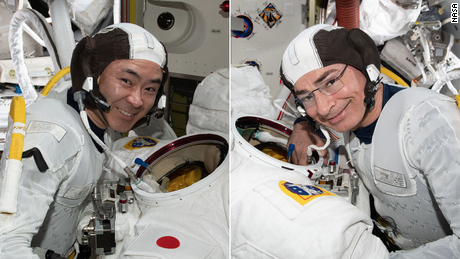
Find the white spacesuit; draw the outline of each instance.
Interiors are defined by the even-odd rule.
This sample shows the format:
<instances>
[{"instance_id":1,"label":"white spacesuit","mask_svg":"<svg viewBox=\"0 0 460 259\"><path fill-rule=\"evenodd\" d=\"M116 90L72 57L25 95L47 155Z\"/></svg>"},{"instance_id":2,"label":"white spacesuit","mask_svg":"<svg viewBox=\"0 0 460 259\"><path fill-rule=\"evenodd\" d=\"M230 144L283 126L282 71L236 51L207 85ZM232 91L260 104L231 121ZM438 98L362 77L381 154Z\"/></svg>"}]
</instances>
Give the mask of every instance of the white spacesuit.
<instances>
[{"instance_id":1,"label":"white spacesuit","mask_svg":"<svg viewBox=\"0 0 460 259\"><path fill-rule=\"evenodd\" d=\"M283 82L293 91L305 90L299 78L314 80L316 73L327 73L333 65L344 64L351 66L358 70L353 73L362 79L362 84L353 84L350 80L335 93L329 94L327 104L323 106L315 101L311 109L304 109L306 117L328 124L328 120L323 121L314 108L320 106L325 110L340 107L338 103L348 102L347 107L352 102L346 93L351 90L364 91L357 103L359 108L354 110L342 108L344 119L337 123L332 123L334 127L343 127L345 143L352 161L365 185L375 199L376 220L381 224L380 229L400 248L405 250L389 254L395 258L458 258L460 249L458 217L460 210L458 204L458 173L460 169L458 161L455 157L460 151L460 115L453 99L426 89L405 89L380 83L380 60L378 50L370 37L359 29L348 30L338 27L326 25L315 25L305 30L292 41L283 56L282 69ZM346 126L342 122L349 122L355 120L359 121ZM300 101L299 107L305 108L304 102ZM327 81L332 85L337 81Z\"/></svg>"},{"instance_id":2,"label":"white spacesuit","mask_svg":"<svg viewBox=\"0 0 460 259\"><path fill-rule=\"evenodd\" d=\"M263 153L245 141L233 123L232 132L234 140L231 153L232 158L231 179L231 238L232 258L388 258L388 253L382 242L376 237L372 235L372 222L369 217L345 199L334 194L324 189L314 186L309 177L309 170L314 170L315 166L298 166L277 160L278 166L275 166L274 158ZM253 122L270 122L260 117ZM281 124L271 122L271 126L278 124L283 129ZM252 116L245 116L246 120Z\"/></svg>"},{"instance_id":3,"label":"white spacesuit","mask_svg":"<svg viewBox=\"0 0 460 259\"><path fill-rule=\"evenodd\" d=\"M228 135L229 107L229 68L222 68L208 75L197 87L194 93L193 99L189 109L189 117L187 121L186 131L187 135L197 133L214 131L217 132L221 132Z\"/></svg>"},{"instance_id":4,"label":"white spacesuit","mask_svg":"<svg viewBox=\"0 0 460 259\"><path fill-rule=\"evenodd\" d=\"M375 208L386 226L385 231L396 244L406 251L399 251L391 254L391 258L460 258L460 230L458 220L460 209L458 205L458 174L460 167L455 156L460 152L460 114L453 99L426 89L419 88L401 91L392 97L385 106L379 119L370 145L360 144L354 134L346 135L347 148L353 158L353 163L365 185L375 197Z\"/></svg>"},{"instance_id":5,"label":"white spacesuit","mask_svg":"<svg viewBox=\"0 0 460 259\"><path fill-rule=\"evenodd\" d=\"M110 106L105 101L113 103L100 94L98 79L106 67L115 60L132 59L141 59L158 65L159 74L163 74L159 83L158 92L162 93L162 88L167 78L166 53L160 42L152 35L141 27L133 24L117 24L102 30L93 36L82 39L75 48L71 64L72 84L66 104L59 100L48 98L42 99L27 108L26 120L27 132L24 140L22 173L5 170L7 155L2 157L1 179L2 183L0 200L2 209L0 229L0 258L39 258L37 254L43 256L47 250L51 250L63 256L69 256L77 237L77 225L80 215L86 207L92 187L97 183L101 175L105 156L102 149L109 150L102 140L105 130L98 127L95 121L88 120L85 112L89 112L88 108L102 114L102 110L111 112ZM156 99L143 113L143 118L137 118L133 123L143 124L156 107L161 94L156 94ZM14 181L6 182L13 178L18 181L16 188L18 193L17 198L4 193L6 184L11 189L10 184ZM72 91L83 98L85 92L87 97L80 99L81 102L74 101ZM126 95L117 97L128 107ZM3 210L4 204L9 204L12 210ZM31 246L36 248L33 255ZM14 124L9 128L15 128ZM10 177L10 171L14 177ZM83 115L80 117L78 111Z\"/></svg>"},{"instance_id":6,"label":"white spacesuit","mask_svg":"<svg viewBox=\"0 0 460 259\"><path fill-rule=\"evenodd\" d=\"M116 254L104 258L228 258L229 230L228 206L229 208L228 155L228 145L225 135L216 133L186 135L173 141L161 141L144 137L126 138L116 141L114 147L114 152L137 172L138 176L143 176L143 180L152 184L158 181L163 185L166 178L170 180L167 188L168 192L150 193L141 190L133 185L134 199L132 204L126 213L117 213L115 221ZM200 167L202 178L189 181L191 174L184 177L183 188L176 190L170 190L171 184L181 177L174 177L174 172L195 164ZM122 169L110 158L106 168L123 178ZM148 169L134 163L137 157L149 164Z\"/></svg>"},{"instance_id":7,"label":"white spacesuit","mask_svg":"<svg viewBox=\"0 0 460 259\"><path fill-rule=\"evenodd\" d=\"M101 174L104 155L97 150L94 144L81 122L80 118L73 108L57 100L51 99L45 99L30 106L26 113L28 129L24 143L24 151L32 150L35 156L23 157L23 169L18 190L17 214L0 214L0 258L39 258L31 252L30 241L33 247L40 247L53 250L64 256L72 246L76 238L76 226L79 215L88 202L88 195L91 191L92 187L98 180ZM5 172L5 162L7 157L6 153L2 157L2 166L1 171ZM52 114L52 117L44 114Z\"/></svg>"}]
</instances>

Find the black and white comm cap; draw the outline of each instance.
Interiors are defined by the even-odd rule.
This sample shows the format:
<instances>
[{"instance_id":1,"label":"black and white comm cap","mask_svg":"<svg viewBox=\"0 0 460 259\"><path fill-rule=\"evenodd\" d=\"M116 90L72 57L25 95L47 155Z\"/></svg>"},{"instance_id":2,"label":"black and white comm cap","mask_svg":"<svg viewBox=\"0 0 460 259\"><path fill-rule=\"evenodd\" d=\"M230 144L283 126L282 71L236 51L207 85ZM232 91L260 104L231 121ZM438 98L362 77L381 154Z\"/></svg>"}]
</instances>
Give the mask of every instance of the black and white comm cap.
<instances>
[{"instance_id":1,"label":"black and white comm cap","mask_svg":"<svg viewBox=\"0 0 460 259\"><path fill-rule=\"evenodd\" d=\"M319 24L308 28L303 31L295 38L290 43L284 53L280 69L280 73L284 84L292 91L295 84L301 77L311 71L337 63L341 63L350 65L361 71L366 77L369 82L377 79L373 78L370 79L366 70L367 66L374 64L378 70L380 67L380 62L379 53L373 40L364 32L359 29L354 29L348 30L344 28L325 24Z\"/></svg>"},{"instance_id":2,"label":"black and white comm cap","mask_svg":"<svg viewBox=\"0 0 460 259\"><path fill-rule=\"evenodd\" d=\"M152 34L143 28L137 25L129 23L118 23L107 27L101 30L93 36L83 38L76 46L73 53L71 63L72 91L74 93L83 89L83 86L87 78L92 78L93 86L91 91L95 97L105 101L105 98L100 93L97 79L106 67L115 60L126 59L139 59L152 61L160 66L163 70L163 79L159 92L162 92L164 83L166 81L168 73L167 64L167 53L162 43L155 38ZM96 108L98 104L91 98L86 98L84 104L91 108ZM161 95L157 94L156 101L154 107L155 107Z\"/></svg>"},{"instance_id":3,"label":"black and white comm cap","mask_svg":"<svg viewBox=\"0 0 460 259\"><path fill-rule=\"evenodd\" d=\"M128 59L142 59L151 61L157 64L163 69L166 64L166 53L163 45L149 32L143 28L134 24L128 23L120 23L118 24L112 25L100 30L97 34L101 35L105 34L109 34L113 31L119 29L125 32L127 36L129 51L129 55Z\"/></svg>"}]
</instances>

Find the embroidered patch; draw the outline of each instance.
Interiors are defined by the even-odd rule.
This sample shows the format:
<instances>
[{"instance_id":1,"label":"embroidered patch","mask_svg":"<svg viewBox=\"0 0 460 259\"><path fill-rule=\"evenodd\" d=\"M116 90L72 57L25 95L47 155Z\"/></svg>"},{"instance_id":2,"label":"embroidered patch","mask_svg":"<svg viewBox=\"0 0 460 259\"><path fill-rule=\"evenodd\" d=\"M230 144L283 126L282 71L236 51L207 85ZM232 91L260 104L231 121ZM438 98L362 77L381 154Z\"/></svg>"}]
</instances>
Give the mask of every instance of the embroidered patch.
<instances>
[{"instance_id":1,"label":"embroidered patch","mask_svg":"<svg viewBox=\"0 0 460 259\"><path fill-rule=\"evenodd\" d=\"M48 122L38 121L31 121L27 127L27 133L50 133L55 137L58 142L60 142L66 133L66 130L60 126L56 124Z\"/></svg>"},{"instance_id":2,"label":"embroidered patch","mask_svg":"<svg viewBox=\"0 0 460 259\"><path fill-rule=\"evenodd\" d=\"M384 169L376 166L374 166L375 176L376 180L389 185L402 188L407 188L407 185L405 177L403 174L390 171Z\"/></svg>"},{"instance_id":3,"label":"embroidered patch","mask_svg":"<svg viewBox=\"0 0 460 259\"><path fill-rule=\"evenodd\" d=\"M280 189L287 195L292 198L297 202L302 205L304 205L316 198L324 196L336 196L336 195L316 186L299 184L296 184L284 181L280 181L279 184Z\"/></svg>"},{"instance_id":4,"label":"embroidered patch","mask_svg":"<svg viewBox=\"0 0 460 259\"><path fill-rule=\"evenodd\" d=\"M270 3L265 7L259 15L267 25L270 29L271 28L280 20L282 16L272 3Z\"/></svg>"},{"instance_id":5,"label":"embroidered patch","mask_svg":"<svg viewBox=\"0 0 460 259\"><path fill-rule=\"evenodd\" d=\"M144 228L140 227L141 232L122 254L129 258L137 257L135 258L207 258L214 257L209 255L217 249L216 245L205 243L199 238L185 234L186 231L179 231L166 227L152 223L155 222L153 213L148 213L143 215L139 222L143 222L144 227L146 223L151 223Z\"/></svg>"},{"instance_id":6,"label":"embroidered patch","mask_svg":"<svg viewBox=\"0 0 460 259\"><path fill-rule=\"evenodd\" d=\"M152 138L148 137L137 137L126 144L125 143L124 148L131 150L142 148L155 146L158 142L158 141Z\"/></svg>"},{"instance_id":7,"label":"embroidered patch","mask_svg":"<svg viewBox=\"0 0 460 259\"><path fill-rule=\"evenodd\" d=\"M73 200L82 198L87 196L90 191L91 191L93 184L91 183L83 187L79 187L71 186L66 192L63 197L68 199L72 199Z\"/></svg>"}]
</instances>

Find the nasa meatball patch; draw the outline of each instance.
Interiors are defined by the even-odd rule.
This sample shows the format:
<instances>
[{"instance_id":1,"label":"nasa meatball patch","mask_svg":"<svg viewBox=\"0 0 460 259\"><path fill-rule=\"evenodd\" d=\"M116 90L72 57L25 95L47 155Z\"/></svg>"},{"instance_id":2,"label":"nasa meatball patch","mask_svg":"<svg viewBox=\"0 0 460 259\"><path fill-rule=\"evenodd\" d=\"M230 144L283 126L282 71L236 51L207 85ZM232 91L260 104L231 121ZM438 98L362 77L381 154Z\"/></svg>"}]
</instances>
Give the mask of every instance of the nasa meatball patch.
<instances>
[{"instance_id":1,"label":"nasa meatball patch","mask_svg":"<svg viewBox=\"0 0 460 259\"><path fill-rule=\"evenodd\" d=\"M152 138L148 137L138 137L131 140L131 141L124 145L124 148L131 150L148 147L152 147L156 145L158 142L158 141Z\"/></svg>"},{"instance_id":2,"label":"nasa meatball patch","mask_svg":"<svg viewBox=\"0 0 460 259\"><path fill-rule=\"evenodd\" d=\"M326 196L335 196L335 194L329 192L321 188L312 185L296 184L284 181L279 181L279 188L287 195L303 206L312 200L319 197Z\"/></svg>"}]
</instances>

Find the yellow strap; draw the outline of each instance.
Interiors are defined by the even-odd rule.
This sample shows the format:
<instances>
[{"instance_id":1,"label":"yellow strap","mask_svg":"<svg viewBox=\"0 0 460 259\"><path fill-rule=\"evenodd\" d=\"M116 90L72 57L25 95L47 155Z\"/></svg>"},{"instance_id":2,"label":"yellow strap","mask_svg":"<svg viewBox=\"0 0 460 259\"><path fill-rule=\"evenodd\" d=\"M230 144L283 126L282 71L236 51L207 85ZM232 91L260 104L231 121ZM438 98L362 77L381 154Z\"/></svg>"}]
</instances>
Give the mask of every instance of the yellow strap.
<instances>
[{"instance_id":1,"label":"yellow strap","mask_svg":"<svg viewBox=\"0 0 460 259\"><path fill-rule=\"evenodd\" d=\"M457 105L459 108L460 110L460 94L458 95L457 96L456 94L455 99L457 103Z\"/></svg>"},{"instance_id":2,"label":"yellow strap","mask_svg":"<svg viewBox=\"0 0 460 259\"><path fill-rule=\"evenodd\" d=\"M388 69L382 66L381 67L381 72L389 77L393 80L400 85L408 87L410 86L402 79L394 73L392 72Z\"/></svg>"},{"instance_id":3,"label":"yellow strap","mask_svg":"<svg viewBox=\"0 0 460 259\"><path fill-rule=\"evenodd\" d=\"M9 159L15 159L21 161L24 141L25 129L26 115L25 102L24 98L19 96L15 96L12 100L10 107L10 111L9 115L13 120L13 131L11 139L9 154Z\"/></svg>"},{"instance_id":4,"label":"yellow strap","mask_svg":"<svg viewBox=\"0 0 460 259\"><path fill-rule=\"evenodd\" d=\"M51 78L45 86L41 92L41 95L44 96L48 95L48 94L52 88L62 77L70 72L70 66L69 66L62 69Z\"/></svg>"}]
</instances>

